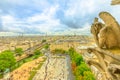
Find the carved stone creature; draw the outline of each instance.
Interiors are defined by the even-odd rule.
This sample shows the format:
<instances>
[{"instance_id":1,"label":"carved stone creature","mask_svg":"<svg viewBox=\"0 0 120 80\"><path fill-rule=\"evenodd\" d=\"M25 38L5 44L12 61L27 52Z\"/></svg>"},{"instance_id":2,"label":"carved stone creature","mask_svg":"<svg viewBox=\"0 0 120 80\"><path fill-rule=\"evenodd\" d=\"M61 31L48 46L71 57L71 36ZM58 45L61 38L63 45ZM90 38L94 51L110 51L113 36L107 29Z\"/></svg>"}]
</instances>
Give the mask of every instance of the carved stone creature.
<instances>
[{"instance_id":1,"label":"carved stone creature","mask_svg":"<svg viewBox=\"0 0 120 80\"><path fill-rule=\"evenodd\" d=\"M120 4L120 0L112 0L111 5L116 5Z\"/></svg>"},{"instance_id":2,"label":"carved stone creature","mask_svg":"<svg viewBox=\"0 0 120 80\"><path fill-rule=\"evenodd\" d=\"M98 22L98 18L95 18L94 22L91 27L91 32L94 36L95 41L97 45L101 48L108 48L106 49L110 48L119 47L120 49L120 27L118 23L112 15L107 12L101 12L99 15L102 20L103 20L105 24L103 24L100 22Z\"/></svg>"},{"instance_id":3,"label":"carved stone creature","mask_svg":"<svg viewBox=\"0 0 120 80\"><path fill-rule=\"evenodd\" d=\"M91 27L91 32L94 36L95 41L98 46L99 46L99 42L98 35L100 31L103 27L103 24L99 22L98 23L98 18L96 18L95 17L94 22Z\"/></svg>"}]
</instances>

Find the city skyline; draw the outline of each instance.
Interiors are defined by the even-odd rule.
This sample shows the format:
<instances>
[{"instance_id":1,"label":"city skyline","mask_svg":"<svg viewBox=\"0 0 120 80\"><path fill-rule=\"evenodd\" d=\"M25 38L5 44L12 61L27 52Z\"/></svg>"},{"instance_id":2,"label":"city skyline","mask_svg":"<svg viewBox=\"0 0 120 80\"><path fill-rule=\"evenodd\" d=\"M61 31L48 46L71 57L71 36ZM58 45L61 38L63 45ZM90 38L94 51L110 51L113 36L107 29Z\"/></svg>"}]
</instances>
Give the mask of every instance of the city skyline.
<instances>
[{"instance_id":1,"label":"city skyline","mask_svg":"<svg viewBox=\"0 0 120 80\"><path fill-rule=\"evenodd\" d=\"M119 12L120 8L119 5L115 6L111 6L111 0L103 0L105 1L97 0L75 0L77 1L71 0L30 0L19 0L21 1L13 0L3 0L5 1L0 1L0 34L3 35L8 33L9 36L11 32L12 34L12 35L20 33L29 34L38 34L45 35L46 33L49 35L66 35L70 34L71 35L75 33L79 35L86 35L90 34L90 27L93 21L94 17L98 17L99 12L104 11L110 12L116 19L119 23L120 21L120 16L119 18L120 10Z\"/></svg>"}]
</instances>

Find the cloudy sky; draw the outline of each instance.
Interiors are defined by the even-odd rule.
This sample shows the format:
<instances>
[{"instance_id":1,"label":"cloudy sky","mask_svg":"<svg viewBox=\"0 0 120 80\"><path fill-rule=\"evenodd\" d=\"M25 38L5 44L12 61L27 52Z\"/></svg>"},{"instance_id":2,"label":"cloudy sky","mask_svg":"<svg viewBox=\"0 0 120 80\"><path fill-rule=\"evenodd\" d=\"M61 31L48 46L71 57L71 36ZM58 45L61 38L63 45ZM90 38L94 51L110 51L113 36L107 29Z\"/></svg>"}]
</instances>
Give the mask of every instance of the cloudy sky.
<instances>
[{"instance_id":1,"label":"cloudy sky","mask_svg":"<svg viewBox=\"0 0 120 80\"><path fill-rule=\"evenodd\" d=\"M35 34L72 34L76 33L77 34L89 34L90 25L92 24L94 17L98 17L99 12L103 11L107 11L111 13L117 20L119 23L120 21L120 7L119 5L115 6L111 6L111 0L0 0L0 33L2 33L2 34L11 32L12 33L16 33Z\"/></svg>"}]
</instances>

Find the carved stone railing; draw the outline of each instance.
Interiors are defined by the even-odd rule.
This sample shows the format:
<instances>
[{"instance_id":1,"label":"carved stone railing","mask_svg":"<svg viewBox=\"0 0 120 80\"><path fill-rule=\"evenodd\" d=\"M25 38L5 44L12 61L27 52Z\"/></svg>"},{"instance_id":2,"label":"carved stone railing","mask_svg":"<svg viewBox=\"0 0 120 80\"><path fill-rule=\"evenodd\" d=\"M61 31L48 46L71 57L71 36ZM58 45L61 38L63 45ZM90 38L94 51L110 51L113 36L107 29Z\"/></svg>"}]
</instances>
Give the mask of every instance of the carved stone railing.
<instances>
[{"instance_id":1,"label":"carved stone railing","mask_svg":"<svg viewBox=\"0 0 120 80\"><path fill-rule=\"evenodd\" d=\"M110 50L105 50L97 48L88 48L87 51L89 54L95 54L93 55L97 57L95 58L86 59L86 63L87 62L89 66L93 66L96 67L101 74L102 75L102 79L100 80L119 80L120 78L120 55L114 54L110 52L108 51Z\"/></svg>"}]
</instances>

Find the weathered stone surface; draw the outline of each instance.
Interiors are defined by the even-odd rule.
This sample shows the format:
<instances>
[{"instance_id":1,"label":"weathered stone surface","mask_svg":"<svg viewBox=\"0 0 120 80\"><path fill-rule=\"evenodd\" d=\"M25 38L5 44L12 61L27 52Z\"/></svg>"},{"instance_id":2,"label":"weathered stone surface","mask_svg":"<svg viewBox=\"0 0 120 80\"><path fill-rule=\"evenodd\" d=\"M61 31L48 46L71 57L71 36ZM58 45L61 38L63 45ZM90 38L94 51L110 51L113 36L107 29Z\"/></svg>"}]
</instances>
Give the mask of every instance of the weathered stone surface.
<instances>
[{"instance_id":1,"label":"weathered stone surface","mask_svg":"<svg viewBox=\"0 0 120 80\"><path fill-rule=\"evenodd\" d=\"M100 22L99 23L96 17L94 21L94 22L91 27L91 32L94 36L95 41L98 46L98 47L103 48L107 48L108 49L109 48L120 47L120 35L119 37L120 31L120 27L118 23L112 15L107 12L101 12L99 15L99 17L103 20L105 24L104 24Z\"/></svg>"},{"instance_id":2,"label":"weathered stone surface","mask_svg":"<svg viewBox=\"0 0 120 80\"><path fill-rule=\"evenodd\" d=\"M98 18L96 18L95 17L94 22L91 27L91 32L93 35L96 43L99 47L99 41L98 34L99 34L101 29L103 28L103 24L99 22L98 23Z\"/></svg>"},{"instance_id":3,"label":"weathered stone surface","mask_svg":"<svg viewBox=\"0 0 120 80\"><path fill-rule=\"evenodd\" d=\"M120 0L112 0L111 3L111 5L119 5L120 4Z\"/></svg>"},{"instance_id":4,"label":"weathered stone surface","mask_svg":"<svg viewBox=\"0 0 120 80\"><path fill-rule=\"evenodd\" d=\"M86 60L89 66L93 65L94 66L99 70L103 77L102 76L102 80L119 80L120 78L120 55L117 55L112 53L108 50L105 50L97 48L88 48L87 52L91 54L93 54L97 57L96 58L92 58L91 60L91 58Z\"/></svg>"},{"instance_id":5,"label":"weathered stone surface","mask_svg":"<svg viewBox=\"0 0 120 80\"><path fill-rule=\"evenodd\" d=\"M118 22L116 20L110 13L106 12L101 12L99 15L101 19L105 22L105 26L106 26L110 27L113 31L113 34L114 32L117 38L117 40L120 46L120 35L119 37L120 33L120 26Z\"/></svg>"},{"instance_id":6,"label":"weathered stone surface","mask_svg":"<svg viewBox=\"0 0 120 80\"><path fill-rule=\"evenodd\" d=\"M92 55L92 58L91 56L87 56L87 60L85 57L85 60L88 64L89 66L93 67L93 73L95 73L96 79L99 80L120 80L120 53L119 55L120 47L120 26L116 20L112 15L107 12L101 12L99 15L99 16L104 22L104 24L98 21L98 18L95 18L94 22L91 27L91 32L93 35L96 43L98 47L99 48L88 48L87 51L87 55ZM97 71L98 71L98 73L94 72ZM99 75L100 73L100 77ZM116 47L118 48L115 48ZM105 49L102 49L103 48Z\"/></svg>"}]
</instances>

